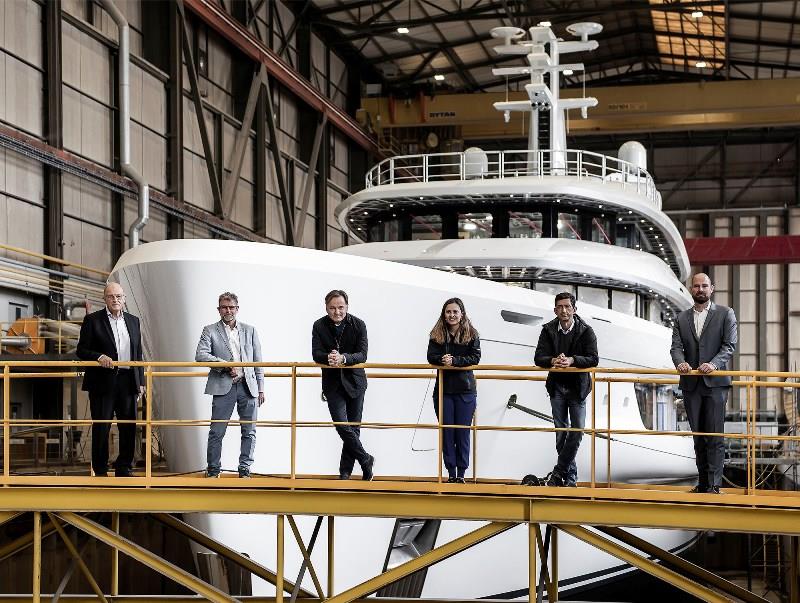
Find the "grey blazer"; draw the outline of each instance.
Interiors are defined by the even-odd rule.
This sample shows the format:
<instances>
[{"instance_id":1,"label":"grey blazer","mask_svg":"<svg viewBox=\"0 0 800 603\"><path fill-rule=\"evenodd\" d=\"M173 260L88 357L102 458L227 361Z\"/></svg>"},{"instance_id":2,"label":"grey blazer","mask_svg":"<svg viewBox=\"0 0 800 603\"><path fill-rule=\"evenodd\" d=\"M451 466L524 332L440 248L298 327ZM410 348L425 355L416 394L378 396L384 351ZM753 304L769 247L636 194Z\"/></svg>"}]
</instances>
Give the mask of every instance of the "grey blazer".
<instances>
[{"instance_id":1,"label":"grey blazer","mask_svg":"<svg viewBox=\"0 0 800 603\"><path fill-rule=\"evenodd\" d=\"M222 320L204 327L197 347L195 362L233 362L233 357L224 323ZM245 362L262 362L260 341L256 330L253 326L237 321L240 334L241 360ZM218 395L223 395L229 392L233 384L233 380L227 368L211 368L205 390L205 394ZM252 397L257 397L259 391L263 391L263 367L244 367L244 376L247 387Z\"/></svg>"},{"instance_id":2,"label":"grey blazer","mask_svg":"<svg viewBox=\"0 0 800 603\"><path fill-rule=\"evenodd\" d=\"M735 313L731 308L716 305L712 301L699 339L695 329L693 307L680 313L673 328L671 355L675 367L686 361L693 369L697 369L701 363L710 362L719 370L730 370L729 366L738 341L738 331ZM731 376L716 376L712 373L701 378L708 387L726 387L731 385ZM680 376L680 388L684 391L694 391L700 378L695 376Z\"/></svg>"}]
</instances>

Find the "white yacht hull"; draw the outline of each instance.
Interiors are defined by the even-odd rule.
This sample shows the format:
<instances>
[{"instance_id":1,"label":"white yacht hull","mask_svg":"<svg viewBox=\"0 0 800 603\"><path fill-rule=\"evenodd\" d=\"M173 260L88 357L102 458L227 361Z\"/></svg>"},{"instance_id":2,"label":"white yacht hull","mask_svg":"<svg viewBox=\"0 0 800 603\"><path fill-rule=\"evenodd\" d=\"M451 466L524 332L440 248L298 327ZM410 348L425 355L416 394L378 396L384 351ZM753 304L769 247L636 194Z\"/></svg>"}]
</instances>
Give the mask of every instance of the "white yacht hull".
<instances>
[{"instance_id":1,"label":"white yacht hull","mask_svg":"<svg viewBox=\"0 0 800 603\"><path fill-rule=\"evenodd\" d=\"M183 361L193 359L202 326L217 321L217 296L224 291L234 291L240 299L240 320L258 328L265 361L310 361L311 323L324 313L323 298L329 289L344 288L350 296L350 311L367 322L370 362L425 363L428 333L447 297L460 296L481 335L484 364L531 365L540 327L505 321L502 310L548 320L552 319L552 296L434 270L367 258L282 246L228 241L174 240L147 244L126 252L115 268L112 279L120 281L128 294L128 309L141 317L146 359ZM423 597L477 598L527 589L527 530L518 527L429 569ZM669 367L669 331L664 327L602 308L581 304L577 312L595 328L603 366ZM611 444L612 480L668 481L691 478L695 472L690 438L626 436ZM529 473L545 475L556 461L552 433L482 432L477 435L477 471L477 477L516 480ZM336 588L338 592L382 572L395 523L394 519L342 518L336 521ZM376 475L435 476L438 468L437 433L429 429L363 430L364 447L376 456ZM403 423L435 423L431 394L432 379L372 379L366 395L364 421ZM546 426L545 422L506 405L510 395L517 394L519 404L550 415L549 402L542 383L518 381L479 380L477 420L481 425ZM271 567L275 567L275 519L267 516L200 515L186 519L213 537ZM156 378L154 408L159 418L202 419L210 417L210 398L203 394L205 378ZM341 443L333 428L297 429L297 472L303 474L336 474ZM160 437L172 472L191 472L205 469L207 427L161 428ZM603 572L619 565L617 560L563 535L559 542L559 579L605 579ZM286 428L259 427L253 472L263 474L290 473L290 431ZM613 384L611 408L612 428L643 429L632 384ZM298 380L297 416L300 421L330 420L317 377ZM267 401L258 414L261 420L290 419L290 380L271 378L265 386ZM668 550L680 547L692 538L691 532L649 531L646 538ZM238 427L231 426L223 443L222 469L236 470L239 448ZM479 526L466 522L443 522L436 541L438 545ZM290 536L286 548L287 577L294 578L302 560ZM581 480L589 479L591 439L585 438L577 460ZM321 581L325 584L325 533L322 529L314 556ZM596 478L606 480L607 442L598 439ZM606 426L607 402L604 389L597 394L597 427ZM298 518L306 543L315 518ZM256 579L253 594L270 594L275 590ZM307 573L303 586L314 589ZM586 424L592 424L589 404Z\"/></svg>"}]
</instances>

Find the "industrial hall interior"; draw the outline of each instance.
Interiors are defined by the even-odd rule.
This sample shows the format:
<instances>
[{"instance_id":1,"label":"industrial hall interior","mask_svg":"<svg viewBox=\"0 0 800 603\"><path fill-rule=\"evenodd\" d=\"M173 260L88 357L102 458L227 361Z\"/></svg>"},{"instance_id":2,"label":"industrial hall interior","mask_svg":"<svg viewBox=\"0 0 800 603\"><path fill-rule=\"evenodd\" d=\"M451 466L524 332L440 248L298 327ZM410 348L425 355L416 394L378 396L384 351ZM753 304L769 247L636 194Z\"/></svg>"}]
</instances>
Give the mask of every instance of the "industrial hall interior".
<instances>
[{"instance_id":1,"label":"industrial hall interior","mask_svg":"<svg viewBox=\"0 0 800 603\"><path fill-rule=\"evenodd\" d=\"M369 600L472 603L479 600L800 603L800 0L0 0L0 603L165 602L364 603Z\"/></svg>"}]
</instances>

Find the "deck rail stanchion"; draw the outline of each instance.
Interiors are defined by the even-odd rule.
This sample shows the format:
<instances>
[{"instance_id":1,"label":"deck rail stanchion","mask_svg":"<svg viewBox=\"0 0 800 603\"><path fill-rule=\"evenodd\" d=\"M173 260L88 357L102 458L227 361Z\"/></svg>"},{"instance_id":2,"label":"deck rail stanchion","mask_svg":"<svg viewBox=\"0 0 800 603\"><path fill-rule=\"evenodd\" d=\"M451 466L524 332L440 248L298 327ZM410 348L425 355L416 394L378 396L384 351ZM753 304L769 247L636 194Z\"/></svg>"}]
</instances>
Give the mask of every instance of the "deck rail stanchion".
<instances>
[{"instance_id":1,"label":"deck rail stanchion","mask_svg":"<svg viewBox=\"0 0 800 603\"><path fill-rule=\"evenodd\" d=\"M753 466L751 462L752 450L753 443L752 439L752 435L750 431L750 423L752 407L752 386L750 382L745 385L746 397L746 427L745 431L746 439L746 494L752 494L753 474Z\"/></svg>"},{"instance_id":2,"label":"deck rail stanchion","mask_svg":"<svg viewBox=\"0 0 800 603\"><path fill-rule=\"evenodd\" d=\"M32 578L32 602L37 603L41 602L41 572L42 550L42 537L41 512L37 511L33 513L33 555Z\"/></svg>"},{"instance_id":3,"label":"deck rail stanchion","mask_svg":"<svg viewBox=\"0 0 800 603\"><path fill-rule=\"evenodd\" d=\"M8 485L8 480L10 476L10 387L11 383L10 374L10 366L5 364L3 370L3 477L6 483L3 485Z\"/></svg>"},{"instance_id":4,"label":"deck rail stanchion","mask_svg":"<svg viewBox=\"0 0 800 603\"><path fill-rule=\"evenodd\" d=\"M437 462L438 470L438 483L442 483L443 475L442 471L443 455L443 388L444 390L443 379L444 369L439 368L437 372L438 390L438 399L437 403L438 407L438 458Z\"/></svg>"},{"instance_id":5,"label":"deck rail stanchion","mask_svg":"<svg viewBox=\"0 0 800 603\"><path fill-rule=\"evenodd\" d=\"M472 462L473 482L477 484L477 424L478 420L477 413L478 413L477 404L474 412L473 417L471 428L472 442Z\"/></svg>"},{"instance_id":6,"label":"deck rail stanchion","mask_svg":"<svg viewBox=\"0 0 800 603\"><path fill-rule=\"evenodd\" d=\"M611 412L611 405L612 401L611 394L611 381L607 381L607 428L606 432L607 438L607 468L606 481L607 487L611 487L612 480L611 479L611 443L612 439L611 420L612 413Z\"/></svg>"},{"instance_id":7,"label":"deck rail stanchion","mask_svg":"<svg viewBox=\"0 0 800 603\"><path fill-rule=\"evenodd\" d=\"M596 369L590 370L591 384L592 413L591 424L591 472L590 483L592 488L596 488Z\"/></svg>"},{"instance_id":8,"label":"deck rail stanchion","mask_svg":"<svg viewBox=\"0 0 800 603\"><path fill-rule=\"evenodd\" d=\"M335 529L334 516L327 516L327 535L328 555L327 578L327 598L331 599L334 595L334 579L335 539Z\"/></svg>"},{"instance_id":9,"label":"deck rail stanchion","mask_svg":"<svg viewBox=\"0 0 800 603\"><path fill-rule=\"evenodd\" d=\"M115 547L111 547L111 558L110 562L111 566L111 575L110 594L113 596L119 596L119 549ZM113 512L111 519L111 528L118 536L120 533L120 514L117 512ZM55 526L58 527L58 520L53 517L52 521Z\"/></svg>"},{"instance_id":10,"label":"deck rail stanchion","mask_svg":"<svg viewBox=\"0 0 800 603\"><path fill-rule=\"evenodd\" d=\"M145 408L146 419L145 426L146 437L145 458L145 476L149 485L152 475L152 403L153 397L152 393L153 387L153 368L151 364L148 364L145 375L146 377L146 384L145 391L146 395Z\"/></svg>"},{"instance_id":11,"label":"deck rail stanchion","mask_svg":"<svg viewBox=\"0 0 800 603\"><path fill-rule=\"evenodd\" d=\"M532 519L533 515L533 501L530 500L528 506L528 548L529 564L528 571L529 587L528 591L529 603L535 603L536 599L537 555L536 553L537 545L536 533L537 525Z\"/></svg>"},{"instance_id":12,"label":"deck rail stanchion","mask_svg":"<svg viewBox=\"0 0 800 603\"><path fill-rule=\"evenodd\" d=\"M290 453L291 455L290 464L291 479L296 479L296 461L297 409L297 366L293 365L291 369L291 412Z\"/></svg>"}]
</instances>

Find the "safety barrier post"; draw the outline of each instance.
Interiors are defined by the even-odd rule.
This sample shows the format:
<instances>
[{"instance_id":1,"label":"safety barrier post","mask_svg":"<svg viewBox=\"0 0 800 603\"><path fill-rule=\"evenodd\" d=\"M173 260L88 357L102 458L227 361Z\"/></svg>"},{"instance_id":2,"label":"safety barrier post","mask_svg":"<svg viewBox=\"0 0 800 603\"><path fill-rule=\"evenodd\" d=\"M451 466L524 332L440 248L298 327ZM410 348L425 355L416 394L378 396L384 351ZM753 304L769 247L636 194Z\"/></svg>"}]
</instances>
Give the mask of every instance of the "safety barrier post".
<instances>
[{"instance_id":1,"label":"safety barrier post","mask_svg":"<svg viewBox=\"0 0 800 603\"><path fill-rule=\"evenodd\" d=\"M528 530L529 576L529 603L536 603L537 574L537 555L536 551L537 547L536 530L537 524L532 521L533 513L533 501L529 500L528 523Z\"/></svg>"},{"instance_id":2,"label":"safety barrier post","mask_svg":"<svg viewBox=\"0 0 800 603\"><path fill-rule=\"evenodd\" d=\"M145 460L145 476L148 481L147 487L149 487L149 482L152 476L152 418L153 386L152 365L148 364L146 368L146 380L145 395L146 393L145 414L146 419L145 426L146 439Z\"/></svg>"},{"instance_id":3,"label":"safety barrier post","mask_svg":"<svg viewBox=\"0 0 800 603\"><path fill-rule=\"evenodd\" d=\"M472 462L473 482L477 484L477 420L478 422L477 413L477 404L475 411L473 415L472 425L471 429L472 433Z\"/></svg>"},{"instance_id":4,"label":"safety barrier post","mask_svg":"<svg viewBox=\"0 0 800 603\"><path fill-rule=\"evenodd\" d=\"M437 463L438 467L438 483L442 483L443 441L443 378L444 370L439 368L437 372L438 388L438 421L439 425L438 430L438 459Z\"/></svg>"},{"instance_id":5,"label":"safety barrier post","mask_svg":"<svg viewBox=\"0 0 800 603\"><path fill-rule=\"evenodd\" d=\"M596 414L596 372L594 368L590 370L591 382L592 412L591 435L591 471L590 484L592 488L596 487Z\"/></svg>"},{"instance_id":6,"label":"safety barrier post","mask_svg":"<svg viewBox=\"0 0 800 603\"><path fill-rule=\"evenodd\" d=\"M280 513L277 517L277 525L276 544L277 550L276 573L276 603L283 603L284 597L284 524L284 515Z\"/></svg>"},{"instance_id":7,"label":"safety barrier post","mask_svg":"<svg viewBox=\"0 0 800 603\"><path fill-rule=\"evenodd\" d=\"M551 549L550 557L551 559L551 574L550 579L552 587L552 600L554 603L558 601L558 527L552 524Z\"/></svg>"},{"instance_id":8,"label":"safety barrier post","mask_svg":"<svg viewBox=\"0 0 800 603\"><path fill-rule=\"evenodd\" d=\"M607 381L607 386L607 462L607 487L611 487L612 480L611 479L611 442L612 438L611 419L611 381Z\"/></svg>"},{"instance_id":9,"label":"safety barrier post","mask_svg":"<svg viewBox=\"0 0 800 603\"><path fill-rule=\"evenodd\" d=\"M753 494L753 489L752 485L754 481L754 467L751 461L753 444L751 430L752 395L752 387L749 381L746 387L746 428L745 432L746 436L746 461L747 465L746 476L746 494Z\"/></svg>"},{"instance_id":10,"label":"safety barrier post","mask_svg":"<svg viewBox=\"0 0 800 603\"><path fill-rule=\"evenodd\" d=\"M290 463L291 478L295 480L296 474L296 432L297 410L297 366L293 364L291 374L291 428L290 426L291 434L290 452L291 456Z\"/></svg>"},{"instance_id":11,"label":"safety barrier post","mask_svg":"<svg viewBox=\"0 0 800 603\"><path fill-rule=\"evenodd\" d=\"M7 363L3 369L3 476L7 486L10 475L10 387L11 383L10 374L10 368Z\"/></svg>"}]
</instances>

